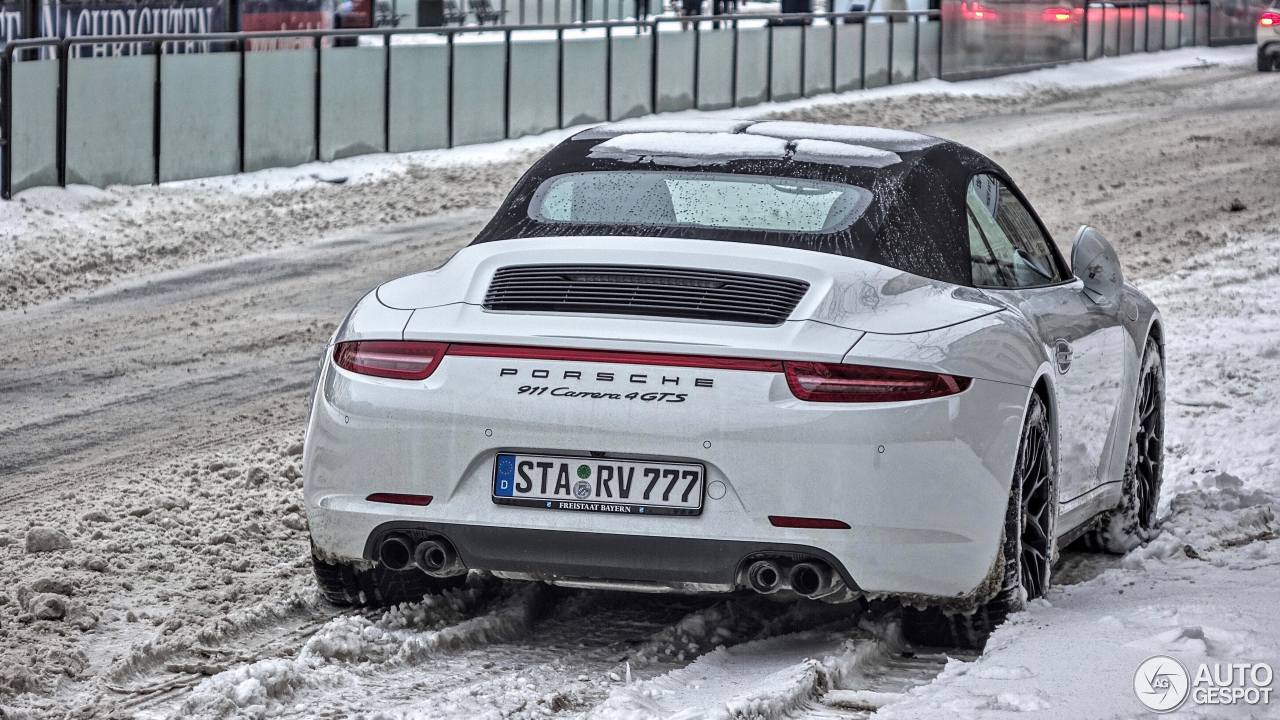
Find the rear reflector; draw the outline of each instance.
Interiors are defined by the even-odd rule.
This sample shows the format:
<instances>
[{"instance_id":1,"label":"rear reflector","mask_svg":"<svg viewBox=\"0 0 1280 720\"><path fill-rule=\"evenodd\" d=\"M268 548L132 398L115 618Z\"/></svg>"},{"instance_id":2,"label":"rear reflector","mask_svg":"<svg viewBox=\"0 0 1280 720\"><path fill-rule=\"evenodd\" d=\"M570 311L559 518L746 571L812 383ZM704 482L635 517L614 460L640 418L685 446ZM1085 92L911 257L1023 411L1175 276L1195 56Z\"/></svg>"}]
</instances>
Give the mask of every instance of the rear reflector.
<instances>
[{"instance_id":1,"label":"rear reflector","mask_svg":"<svg viewBox=\"0 0 1280 720\"><path fill-rule=\"evenodd\" d=\"M802 400L817 402L892 402L935 398L959 393L967 389L971 382L969 378L910 370L860 365L788 361L784 363L787 382L794 396Z\"/></svg>"},{"instance_id":2,"label":"rear reflector","mask_svg":"<svg viewBox=\"0 0 1280 720\"><path fill-rule=\"evenodd\" d=\"M771 516L768 517L772 525L776 527L812 529L850 529L849 525L843 521L832 519L785 516Z\"/></svg>"},{"instance_id":3,"label":"rear reflector","mask_svg":"<svg viewBox=\"0 0 1280 720\"><path fill-rule=\"evenodd\" d=\"M395 504L421 506L428 506L432 500L432 496L426 495L391 493L372 493L365 500L372 502Z\"/></svg>"},{"instance_id":4,"label":"rear reflector","mask_svg":"<svg viewBox=\"0 0 1280 720\"><path fill-rule=\"evenodd\" d=\"M334 351L334 361L340 367L351 372L378 377L407 380L424 380L432 374L441 361L448 346L444 343L409 341L354 341L336 344Z\"/></svg>"}]
</instances>

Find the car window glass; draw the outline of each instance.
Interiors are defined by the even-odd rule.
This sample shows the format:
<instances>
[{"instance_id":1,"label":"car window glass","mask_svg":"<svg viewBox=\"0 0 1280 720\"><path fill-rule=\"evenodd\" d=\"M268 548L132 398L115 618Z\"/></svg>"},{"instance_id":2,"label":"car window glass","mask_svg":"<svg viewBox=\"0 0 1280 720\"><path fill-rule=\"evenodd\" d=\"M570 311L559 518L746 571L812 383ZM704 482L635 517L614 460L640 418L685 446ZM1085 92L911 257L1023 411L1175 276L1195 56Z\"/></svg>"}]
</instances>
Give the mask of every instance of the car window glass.
<instances>
[{"instance_id":1,"label":"car window glass","mask_svg":"<svg viewBox=\"0 0 1280 720\"><path fill-rule=\"evenodd\" d=\"M976 225L972 213L968 213L968 220L973 284L977 286L1002 286L1007 285L995 258L985 238Z\"/></svg>"},{"instance_id":2,"label":"car window glass","mask_svg":"<svg viewBox=\"0 0 1280 720\"><path fill-rule=\"evenodd\" d=\"M970 239L974 284L979 286L1030 287L1040 286L1060 281L1047 239L1021 202L1001 181L991 175L977 175L970 183L967 202L970 219ZM990 256L972 254L975 247L980 248ZM998 274L990 271L988 267L998 268Z\"/></svg>"},{"instance_id":3,"label":"car window glass","mask_svg":"<svg viewBox=\"0 0 1280 720\"><path fill-rule=\"evenodd\" d=\"M641 171L575 172L553 177L538 187L527 211L532 219L559 223L722 228L813 233L830 233L847 227L865 211L873 197L869 190L851 185L802 179L716 173L682 173Z\"/></svg>"}]
</instances>

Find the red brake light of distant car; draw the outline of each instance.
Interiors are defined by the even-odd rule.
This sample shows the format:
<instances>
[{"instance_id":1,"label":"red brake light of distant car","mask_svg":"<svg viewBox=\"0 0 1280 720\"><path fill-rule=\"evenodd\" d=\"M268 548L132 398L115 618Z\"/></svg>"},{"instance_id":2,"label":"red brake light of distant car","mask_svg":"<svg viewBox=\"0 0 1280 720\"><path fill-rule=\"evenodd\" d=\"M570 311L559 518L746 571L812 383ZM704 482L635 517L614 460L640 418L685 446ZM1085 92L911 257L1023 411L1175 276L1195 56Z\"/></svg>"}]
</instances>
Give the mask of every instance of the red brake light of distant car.
<instances>
[{"instance_id":1,"label":"red brake light of distant car","mask_svg":"<svg viewBox=\"0 0 1280 720\"><path fill-rule=\"evenodd\" d=\"M1267 27L1280 26L1280 12L1269 12L1262 13L1258 24L1263 27Z\"/></svg>"},{"instance_id":2,"label":"red brake light of distant car","mask_svg":"<svg viewBox=\"0 0 1280 720\"><path fill-rule=\"evenodd\" d=\"M340 367L351 372L384 378L408 380L422 380L428 378L440 363L448 347L447 343L410 341L353 341L340 343L334 348L334 361Z\"/></svg>"},{"instance_id":3,"label":"red brake light of distant car","mask_svg":"<svg viewBox=\"0 0 1280 720\"><path fill-rule=\"evenodd\" d=\"M1072 21L1072 12L1070 8L1056 7L1051 7L1042 10L1042 17L1046 22L1053 23L1066 23Z\"/></svg>"},{"instance_id":4,"label":"red brake light of distant car","mask_svg":"<svg viewBox=\"0 0 1280 720\"><path fill-rule=\"evenodd\" d=\"M910 370L834 363L792 362L784 362L785 375L793 395L802 400L818 402L888 402L918 400L941 397L960 393L969 387L971 380L963 377Z\"/></svg>"},{"instance_id":5,"label":"red brake light of distant car","mask_svg":"<svg viewBox=\"0 0 1280 720\"><path fill-rule=\"evenodd\" d=\"M967 20L990 21L994 21L998 19L997 12L992 8L985 6L977 2L967 5L962 5L961 13L963 18Z\"/></svg>"}]
</instances>

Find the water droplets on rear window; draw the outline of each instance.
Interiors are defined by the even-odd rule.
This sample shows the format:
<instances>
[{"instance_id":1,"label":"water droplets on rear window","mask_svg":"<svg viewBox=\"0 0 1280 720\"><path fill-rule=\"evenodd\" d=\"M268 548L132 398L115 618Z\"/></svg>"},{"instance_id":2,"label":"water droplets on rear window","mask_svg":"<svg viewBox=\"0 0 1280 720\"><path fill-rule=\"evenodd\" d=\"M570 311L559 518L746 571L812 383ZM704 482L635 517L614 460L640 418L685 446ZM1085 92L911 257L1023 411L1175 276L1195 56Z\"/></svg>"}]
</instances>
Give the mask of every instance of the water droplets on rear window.
<instances>
[{"instance_id":1,"label":"water droplets on rear window","mask_svg":"<svg viewBox=\"0 0 1280 720\"><path fill-rule=\"evenodd\" d=\"M872 196L867 189L851 185L792 178L698 172L612 171L562 174L548 179L537 189L528 210L533 220L556 223L724 228L805 233L834 232L848 227L869 206Z\"/></svg>"}]
</instances>

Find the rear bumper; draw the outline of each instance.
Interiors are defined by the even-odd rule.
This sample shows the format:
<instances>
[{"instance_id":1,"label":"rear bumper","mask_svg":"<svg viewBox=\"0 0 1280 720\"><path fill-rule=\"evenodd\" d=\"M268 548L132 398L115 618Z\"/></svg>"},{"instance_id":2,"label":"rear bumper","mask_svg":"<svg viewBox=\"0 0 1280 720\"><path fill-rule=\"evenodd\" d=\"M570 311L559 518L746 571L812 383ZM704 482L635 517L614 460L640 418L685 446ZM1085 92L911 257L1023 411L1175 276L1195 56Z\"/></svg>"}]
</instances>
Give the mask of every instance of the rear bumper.
<instances>
[{"instance_id":1,"label":"rear bumper","mask_svg":"<svg viewBox=\"0 0 1280 720\"><path fill-rule=\"evenodd\" d=\"M371 532L365 546L364 558L375 560L381 540L392 533L405 535L415 542L430 538L444 538L457 550L464 566L504 574L551 581L560 579L677 586L708 591L729 591L743 587L745 570L753 559L786 557L795 561L817 559L827 563L844 580L845 586L856 589L848 572L833 555L819 548L785 543L639 535L617 535L543 529L492 527L432 522L393 521L381 524Z\"/></svg>"},{"instance_id":2,"label":"rear bumper","mask_svg":"<svg viewBox=\"0 0 1280 720\"><path fill-rule=\"evenodd\" d=\"M688 402L672 405L595 402L578 398L532 398L515 393L519 378L508 380L498 372L512 360L448 357L427 381L413 383L355 376L327 363L313 405L304 461L305 500L315 546L331 558L374 559L373 542L390 527L431 530L452 540L467 567L547 579L580 578L705 586L706 590L738 587L743 559L760 551L794 552L827 560L849 586L864 592L952 598L969 595L986 580L997 556L1028 387L978 380L961 395L917 402L852 405L801 402L791 395L781 374L657 367L654 376L678 376L683 390L696 376L714 378L713 388L691 387ZM709 491L701 515L690 517L620 515L497 505L491 499L494 457L501 451L578 455L602 452L614 457L704 463ZM849 524L848 530L773 527L769 515L833 518ZM374 492L432 495L426 507L368 502Z\"/></svg>"}]
</instances>

